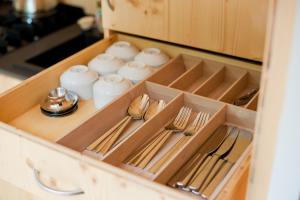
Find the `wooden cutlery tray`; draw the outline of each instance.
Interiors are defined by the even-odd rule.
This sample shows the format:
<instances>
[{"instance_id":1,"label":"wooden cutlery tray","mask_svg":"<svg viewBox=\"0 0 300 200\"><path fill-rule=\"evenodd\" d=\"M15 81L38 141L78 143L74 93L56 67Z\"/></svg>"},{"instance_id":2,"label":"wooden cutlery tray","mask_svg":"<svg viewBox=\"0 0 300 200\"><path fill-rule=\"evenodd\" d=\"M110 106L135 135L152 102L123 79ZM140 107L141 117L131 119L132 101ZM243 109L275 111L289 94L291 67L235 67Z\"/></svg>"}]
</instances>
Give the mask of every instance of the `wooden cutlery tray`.
<instances>
[{"instance_id":1,"label":"wooden cutlery tray","mask_svg":"<svg viewBox=\"0 0 300 200\"><path fill-rule=\"evenodd\" d=\"M71 149L79 154L100 160L121 169L158 183L165 185L172 176L197 150L221 123L235 126L253 133L254 129L258 93L245 105L239 107L232 104L234 99L246 93L253 88L258 89L259 85L260 74L256 69L255 65L211 55L180 47L144 39L137 38L119 34L99 42L25 81L15 88L3 94L0 98L0 119L3 126L13 127L12 132L17 129L22 130L24 134L34 135ZM94 108L92 100L79 102L79 110L67 117L57 118L46 117L40 112L39 105L50 89L59 86L59 77L63 71L75 64L85 64L94 57L102 52L116 40L126 40L142 48L151 46L160 48L173 58L144 81L136 85L122 96L100 110ZM146 168L142 170L127 165L123 162L128 156L161 130L167 124L174 118L182 106L187 106L193 109L192 121L195 116L196 112L202 111L211 114L209 120L196 134L192 135L184 145L155 173L150 173ZM98 138L127 115L127 109L132 100L144 93L148 94L152 100L164 100L167 104L163 110L147 121L134 121L125 131L123 135L116 143L110 151L104 155L89 151L85 149ZM250 145L243 155L230 171L210 199L224 195L223 191L228 185L230 192L235 192L235 187L237 183L245 173L240 167L249 165ZM172 146L180 138L180 134L172 136L165 148ZM156 160L164 155L164 148L152 160ZM171 189L171 193L178 194L183 192ZM184 194L188 198L199 198L193 195ZM166 186L160 185L166 191Z\"/></svg>"},{"instance_id":2,"label":"wooden cutlery tray","mask_svg":"<svg viewBox=\"0 0 300 200\"><path fill-rule=\"evenodd\" d=\"M180 169L204 142L221 124L231 125L247 131L252 134L254 132L255 116L255 112L232 105L227 104L196 95L184 92L151 82L147 81L138 85L120 98L108 106L88 121L57 142L60 144L81 152L86 155L102 160L110 164L148 179L165 185L171 177ZM163 156L167 150L181 138L182 134L174 134L171 138L151 161L144 170L128 165L124 163L127 157L141 146L148 140L160 131L174 118L182 106L187 106L192 108L193 112L189 121L192 122L197 112L206 112L210 114L210 118L206 125L201 128L197 133L192 136L183 136L184 137L189 137L188 141L181 147L171 159L164 163L157 173L152 173L148 171L155 162ZM167 102L167 106L159 113L151 119L145 122L136 122L129 127L124 134L126 138L122 137L112 149L104 156L91 151L86 150L87 147L111 127L127 115L126 111L128 106L132 100L143 93L149 94L150 98L155 99L162 99ZM228 175L230 177L238 165L249 153L248 148L240 160ZM225 181L230 179L226 177L221 185L225 185ZM112 117L108 117L110 113L114 113Z\"/></svg>"}]
</instances>

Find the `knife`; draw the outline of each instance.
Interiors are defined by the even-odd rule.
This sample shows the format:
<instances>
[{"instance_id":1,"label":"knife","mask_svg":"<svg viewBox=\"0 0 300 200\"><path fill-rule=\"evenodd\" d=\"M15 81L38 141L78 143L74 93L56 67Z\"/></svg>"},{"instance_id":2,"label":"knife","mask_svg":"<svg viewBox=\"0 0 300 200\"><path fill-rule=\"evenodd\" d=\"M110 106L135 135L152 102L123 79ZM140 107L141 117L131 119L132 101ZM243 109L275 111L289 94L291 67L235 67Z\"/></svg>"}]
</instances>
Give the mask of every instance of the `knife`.
<instances>
[{"instance_id":1,"label":"knife","mask_svg":"<svg viewBox=\"0 0 300 200\"><path fill-rule=\"evenodd\" d=\"M217 165L221 166L221 169L217 171L217 173L212 180L208 180L208 183L206 183L207 187L204 187L204 192L200 191L201 195L205 198L209 197L226 175L234 164L240 157L252 141L252 134L249 134L251 133L245 131L241 131L237 140L229 154L223 159L221 159L217 162L221 163Z\"/></svg>"},{"instance_id":2,"label":"knife","mask_svg":"<svg viewBox=\"0 0 300 200\"><path fill-rule=\"evenodd\" d=\"M178 187L184 189L188 183L209 153L213 152L220 146L227 136L228 130L227 132L228 127L224 125L221 125L207 140L200 148L191 160L187 162L187 164L169 181L168 185L172 186L173 187Z\"/></svg>"},{"instance_id":3,"label":"knife","mask_svg":"<svg viewBox=\"0 0 300 200\"><path fill-rule=\"evenodd\" d=\"M217 162L221 157L230 151L236 140L239 134L239 129L231 127L229 131L230 131L229 135L226 139L218 149L217 151L210 156L208 158L209 162L208 160L207 164L200 169L196 172L195 177L189 186L188 186L191 191L195 194L199 194L199 191L198 191L204 182L207 177L210 173Z\"/></svg>"}]
</instances>

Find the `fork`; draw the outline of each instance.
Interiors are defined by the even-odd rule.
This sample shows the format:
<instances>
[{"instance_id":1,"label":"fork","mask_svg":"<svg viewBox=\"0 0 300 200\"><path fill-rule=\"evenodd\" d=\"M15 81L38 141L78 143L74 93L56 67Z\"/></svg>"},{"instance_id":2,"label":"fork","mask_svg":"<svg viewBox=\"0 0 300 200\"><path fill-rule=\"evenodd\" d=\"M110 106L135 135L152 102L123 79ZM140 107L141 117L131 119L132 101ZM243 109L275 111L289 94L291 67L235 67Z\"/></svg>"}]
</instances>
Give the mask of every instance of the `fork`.
<instances>
[{"instance_id":1,"label":"fork","mask_svg":"<svg viewBox=\"0 0 300 200\"><path fill-rule=\"evenodd\" d=\"M209 113L201 112L199 112L193 121L184 132L184 136L180 138L180 139L164 156L151 167L149 171L152 173L156 173L161 167L161 166L173 157L181 146L183 146L189 139L188 135L189 136L191 136L198 132L207 122L210 116Z\"/></svg>"},{"instance_id":2,"label":"fork","mask_svg":"<svg viewBox=\"0 0 300 200\"><path fill-rule=\"evenodd\" d=\"M127 163L140 168L145 168L158 151L162 148L165 143L170 137L172 133L175 133L182 132L185 128L186 127L191 114L191 109L185 106L180 109L180 110L175 119L168 125L165 128L158 136L154 138L140 151L127 162Z\"/></svg>"},{"instance_id":3,"label":"fork","mask_svg":"<svg viewBox=\"0 0 300 200\"><path fill-rule=\"evenodd\" d=\"M189 127L188 125L188 128L184 131L184 135L188 136L192 136L193 135L201 129L199 128L201 128L206 124L210 117L209 113L203 112L199 112L196 117L192 124L191 123Z\"/></svg>"}]
</instances>

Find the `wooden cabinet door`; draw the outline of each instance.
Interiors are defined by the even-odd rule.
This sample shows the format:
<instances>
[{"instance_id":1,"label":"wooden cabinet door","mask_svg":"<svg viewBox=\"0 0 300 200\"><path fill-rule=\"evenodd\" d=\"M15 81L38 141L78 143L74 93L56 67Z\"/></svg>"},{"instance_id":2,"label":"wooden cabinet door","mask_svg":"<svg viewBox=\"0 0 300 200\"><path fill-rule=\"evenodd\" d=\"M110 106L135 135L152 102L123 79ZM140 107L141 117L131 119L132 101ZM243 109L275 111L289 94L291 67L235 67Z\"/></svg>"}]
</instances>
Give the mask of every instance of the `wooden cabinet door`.
<instances>
[{"instance_id":1,"label":"wooden cabinet door","mask_svg":"<svg viewBox=\"0 0 300 200\"><path fill-rule=\"evenodd\" d=\"M264 49L264 45L267 22L268 0L102 0L103 4L103 24L106 29L114 30L143 36L163 40L207 50L226 54L258 61L262 61ZM111 9L108 2L110 1Z\"/></svg>"},{"instance_id":2,"label":"wooden cabinet door","mask_svg":"<svg viewBox=\"0 0 300 200\"><path fill-rule=\"evenodd\" d=\"M167 40L168 34L168 0L102 0L103 10L103 25L106 29L110 29L119 31L132 33L137 35L146 36L159 39ZM111 7L108 6L110 2Z\"/></svg>"},{"instance_id":3,"label":"wooden cabinet door","mask_svg":"<svg viewBox=\"0 0 300 200\"><path fill-rule=\"evenodd\" d=\"M268 7L268 0L178 0L174 1L169 1L169 39L174 42L188 45L199 48L218 52L255 60L262 60L263 55Z\"/></svg>"}]
</instances>

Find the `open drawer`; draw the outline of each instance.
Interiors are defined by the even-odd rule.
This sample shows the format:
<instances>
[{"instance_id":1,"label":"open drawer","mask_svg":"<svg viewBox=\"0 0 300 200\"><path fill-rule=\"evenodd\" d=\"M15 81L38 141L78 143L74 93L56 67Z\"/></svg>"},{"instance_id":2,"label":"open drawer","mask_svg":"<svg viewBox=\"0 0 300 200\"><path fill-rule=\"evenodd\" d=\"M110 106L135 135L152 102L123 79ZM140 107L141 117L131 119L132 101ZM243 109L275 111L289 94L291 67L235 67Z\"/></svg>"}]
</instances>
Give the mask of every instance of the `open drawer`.
<instances>
[{"instance_id":1,"label":"open drawer","mask_svg":"<svg viewBox=\"0 0 300 200\"><path fill-rule=\"evenodd\" d=\"M200 197L168 187L167 182L176 172L197 150L220 124L227 123L249 131L253 134L255 118L255 112L258 95L257 93L247 104L240 107L231 105L233 99L252 86L259 87L259 73L256 65L204 53L193 50L154 41L119 34L101 41L66 59L33 77L0 96L0 120L1 136L6 141L14 141L15 148L9 145L2 145L0 153L7 162L0 174L0 178L39 196L45 195L32 179L33 172L49 174L50 178L42 183L55 189L67 191L80 188L85 194L78 193L73 197L59 197L74 199L103 199L107 200L118 199L199 199ZM136 85L122 96L100 110L95 109L92 100L80 101L78 110L70 116L59 118L50 118L43 115L40 111L39 105L50 89L59 86L59 77L67 68L77 64L87 64L92 58L101 53L116 40L126 40L135 44L140 48L151 47L159 47L172 57L170 61L159 69L146 80ZM195 113L202 111L208 112L211 116L207 123L181 147L177 149L176 153L154 173L136 170L126 165L123 161L133 152L145 143L171 120L183 105L191 107ZM101 155L88 151L87 147L125 116L127 108L132 100L143 93L147 93L151 99L163 99L167 105L162 111L144 123L136 122L127 131L105 155ZM250 157L251 144L243 154L210 198L231 199L243 199L245 195ZM9 173L10 165L14 168L19 178L12 178ZM59 193L46 195L47 199L57 199ZM15 162L4 152L14 152Z\"/></svg>"}]
</instances>

